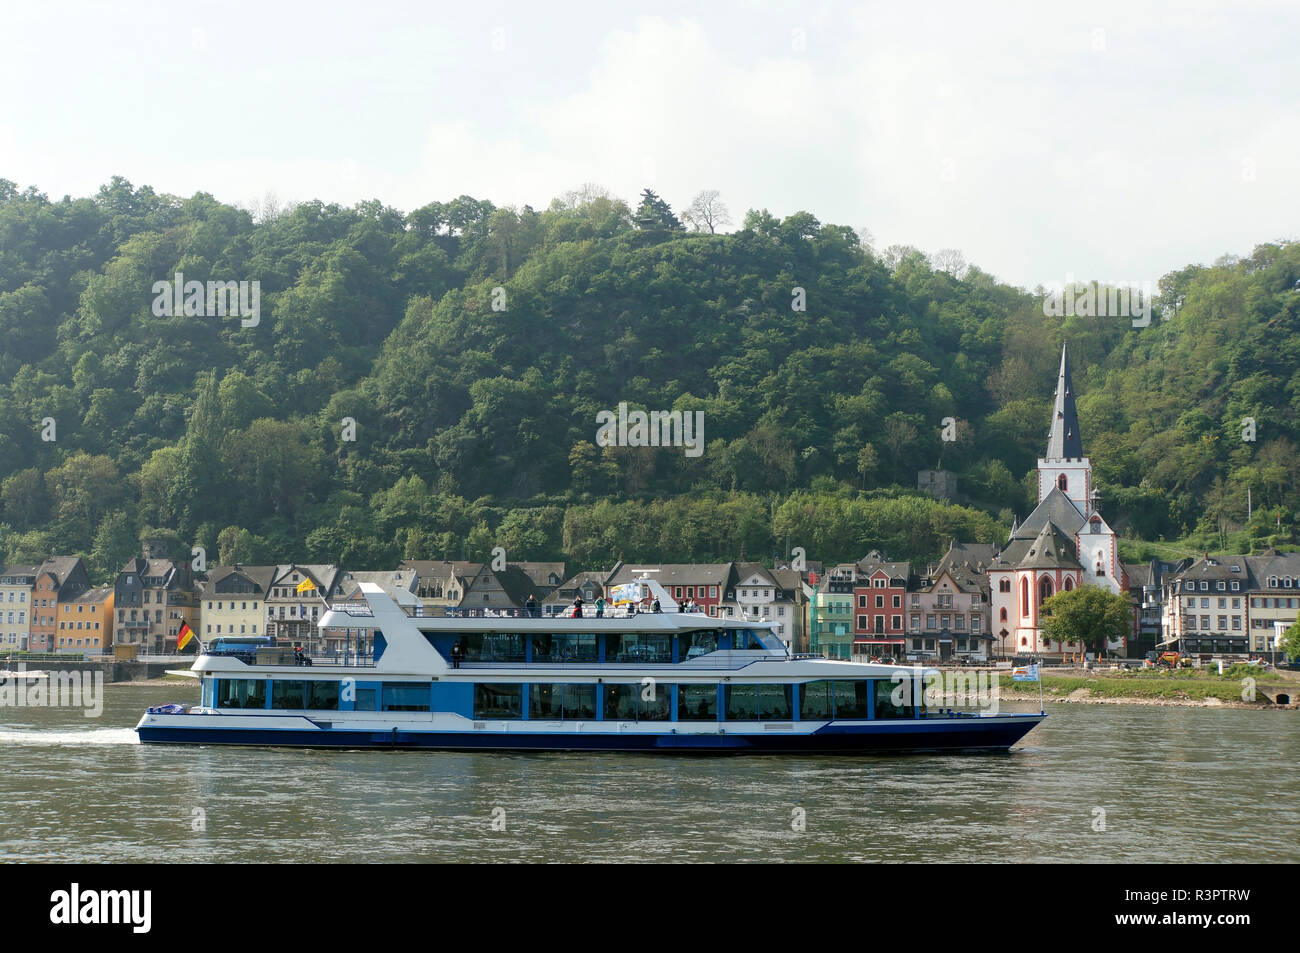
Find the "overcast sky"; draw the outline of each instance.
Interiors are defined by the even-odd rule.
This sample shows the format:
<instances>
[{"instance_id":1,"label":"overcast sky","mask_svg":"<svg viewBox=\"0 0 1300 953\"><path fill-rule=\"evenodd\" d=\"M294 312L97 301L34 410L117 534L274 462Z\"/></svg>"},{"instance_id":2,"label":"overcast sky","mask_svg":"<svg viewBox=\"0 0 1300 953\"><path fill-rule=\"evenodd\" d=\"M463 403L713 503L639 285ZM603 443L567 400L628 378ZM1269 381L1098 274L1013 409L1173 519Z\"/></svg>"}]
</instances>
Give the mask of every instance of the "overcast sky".
<instances>
[{"instance_id":1,"label":"overcast sky","mask_svg":"<svg viewBox=\"0 0 1300 953\"><path fill-rule=\"evenodd\" d=\"M203 191L246 206L270 192L283 201L315 198L343 203L375 198L405 211L464 193L502 205L545 205L585 182L599 183L633 204L648 185L680 212L700 189L718 189L738 224L747 208L813 212L821 221L870 229L878 246L909 243L929 252L951 247L1003 280L1027 287L1075 278L1151 282L1172 269L1295 235L1300 202L1300 2L968 3L902 0L879 3L478 3L160 3L120 0L105 5L31 4L6 9L0 73L0 176L59 197L91 195L114 174L181 196Z\"/></svg>"}]
</instances>

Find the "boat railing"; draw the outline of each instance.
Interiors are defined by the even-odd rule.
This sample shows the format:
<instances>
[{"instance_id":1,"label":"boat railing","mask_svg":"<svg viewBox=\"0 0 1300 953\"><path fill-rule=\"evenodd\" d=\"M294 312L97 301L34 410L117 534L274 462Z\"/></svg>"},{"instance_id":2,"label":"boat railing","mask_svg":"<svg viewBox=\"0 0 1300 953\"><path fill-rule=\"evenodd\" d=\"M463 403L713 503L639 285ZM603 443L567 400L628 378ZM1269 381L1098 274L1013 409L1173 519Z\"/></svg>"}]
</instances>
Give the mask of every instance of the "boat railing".
<instances>
[{"instance_id":1,"label":"boat railing","mask_svg":"<svg viewBox=\"0 0 1300 953\"><path fill-rule=\"evenodd\" d=\"M375 666L375 660L369 653L361 654L354 651L330 652L296 652L290 647L260 647L254 651L239 651L228 649L205 653L211 657L236 658L250 666L290 666L307 668L324 667L358 667L369 668Z\"/></svg>"},{"instance_id":2,"label":"boat railing","mask_svg":"<svg viewBox=\"0 0 1300 953\"><path fill-rule=\"evenodd\" d=\"M416 606L402 605L401 609L408 618L506 618L548 620L574 618L571 614L562 613L544 613L540 607L531 611L525 608L505 607L464 607ZM625 619L640 615L667 614L671 613L634 612L607 607L602 616L597 616L593 605L584 605L583 619ZM363 612L358 612L350 605L335 605L336 611L352 615L371 616L368 606ZM680 609L678 614L703 614L698 608L688 613Z\"/></svg>"},{"instance_id":3,"label":"boat railing","mask_svg":"<svg viewBox=\"0 0 1300 953\"><path fill-rule=\"evenodd\" d=\"M515 659L464 660L459 664L461 669L481 670L526 668L530 671L556 671L597 668L603 676L616 676L625 671L635 678L644 672L670 674L703 671L737 671L752 663L789 661L787 656L726 652L719 652L716 659L704 654L691 660L689 665L663 660L636 659L601 662L597 659L550 661Z\"/></svg>"}]
</instances>

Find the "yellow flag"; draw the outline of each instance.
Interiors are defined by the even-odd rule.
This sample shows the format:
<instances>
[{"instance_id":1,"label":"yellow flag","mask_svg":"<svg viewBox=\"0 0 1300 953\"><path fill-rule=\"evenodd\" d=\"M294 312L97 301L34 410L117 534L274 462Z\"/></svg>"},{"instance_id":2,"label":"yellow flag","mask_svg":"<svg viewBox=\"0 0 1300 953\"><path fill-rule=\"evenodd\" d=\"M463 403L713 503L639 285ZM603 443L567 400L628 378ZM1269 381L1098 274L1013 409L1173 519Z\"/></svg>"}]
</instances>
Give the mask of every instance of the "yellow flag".
<instances>
[{"instance_id":1,"label":"yellow flag","mask_svg":"<svg viewBox=\"0 0 1300 953\"><path fill-rule=\"evenodd\" d=\"M302 593L312 591L316 588L313 582L309 579L305 579L297 586L297 592Z\"/></svg>"}]
</instances>

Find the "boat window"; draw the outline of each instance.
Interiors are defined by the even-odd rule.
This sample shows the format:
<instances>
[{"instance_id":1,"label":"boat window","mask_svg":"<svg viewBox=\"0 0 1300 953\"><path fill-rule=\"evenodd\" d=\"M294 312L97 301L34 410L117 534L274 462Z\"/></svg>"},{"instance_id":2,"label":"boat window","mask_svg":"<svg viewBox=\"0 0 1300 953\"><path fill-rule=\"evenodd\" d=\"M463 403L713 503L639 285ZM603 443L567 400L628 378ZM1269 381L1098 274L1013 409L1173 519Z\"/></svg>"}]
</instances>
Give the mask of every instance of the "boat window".
<instances>
[{"instance_id":1,"label":"boat window","mask_svg":"<svg viewBox=\"0 0 1300 953\"><path fill-rule=\"evenodd\" d=\"M217 679L216 708L251 708L260 709L265 707L265 680L241 679Z\"/></svg>"},{"instance_id":2,"label":"boat window","mask_svg":"<svg viewBox=\"0 0 1300 953\"><path fill-rule=\"evenodd\" d=\"M834 714L835 719L868 719L868 681L834 681L830 683Z\"/></svg>"},{"instance_id":3,"label":"boat window","mask_svg":"<svg viewBox=\"0 0 1300 953\"><path fill-rule=\"evenodd\" d=\"M475 685L474 700L474 718L510 719L522 717L522 686L518 684L499 684L481 683Z\"/></svg>"},{"instance_id":4,"label":"boat window","mask_svg":"<svg viewBox=\"0 0 1300 953\"><path fill-rule=\"evenodd\" d=\"M775 685L739 684L726 686L726 719L731 720L751 720L768 719L785 720L791 718L791 701L792 693L790 685Z\"/></svg>"},{"instance_id":5,"label":"boat window","mask_svg":"<svg viewBox=\"0 0 1300 953\"><path fill-rule=\"evenodd\" d=\"M910 676L897 683L891 679L880 679L875 681L875 719L897 718L913 718L913 682Z\"/></svg>"},{"instance_id":6,"label":"boat window","mask_svg":"<svg viewBox=\"0 0 1300 953\"><path fill-rule=\"evenodd\" d=\"M637 690L637 720L653 720L666 721L671 719L671 686L652 681L648 684L634 686Z\"/></svg>"},{"instance_id":7,"label":"boat window","mask_svg":"<svg viewBox=\"0 0 1300 953\"><path fill-rule=\"evenodd\" d=\"M272 693L271 708L278 709L304 710L305 682L296 680L274 680L272 684Z\"/></svg>"},{"instance_id":8,"label":"boat window","mask_svg":"<svg viewBox=\"0 0 1300 953\"><path fill-rule=\"evenodd\" d=\"M635 684L625 685L605 685L604 704L604 718L608 720L636 720L637 714L637 695L641 687Z\"/></svg>"},{"instance_id":9,"label":"boat window","mask_svg":"<svg viewBox=\"0 0 1300 953\"><path fill-rule=\"evenodd\" d=\"M596 718L596 684L535 683L529 687L529 718L537 720L589 720Z\"/></svg>"},{"instance_id":10,"label":"boat window","mask_svg":"<svg viewBox=\"0 0 1300 953\"><path fill-rule=\"evenodd\" d=\"M372 683L370 684L357 684L355 689L354 710L359 711L378 711L378 687Z\"/></svg>"},{"instance_id":11,"label":"boat window","mask_svg":"<svg viewBox=\"0 0 1300 953\"><path fill-rule=\"evenodd\" d=\"M811 720L829 719L833 717L828 681L817 681L800 684L800 719Z\"/></svg>"},{"instance_id":12,"label":"boat window","mask_svg":"<svg viewBox=\"0 0 1300 953\"><path fill-rule=\"evenodd\" d=\"M591 662L598 661L598 638L595 634L581 635L541 635L533 636L532 661L540 663Z\"/></svg>"},{"instance_id":13,"label":"boat window","mask_svg":"<svg viewBox=\"0 0 1300 953\"><path fill-rule=\"evenodd\" d=\"M635 684L614 684L604 686L604 720L651 721L666 721L671 719L671 684L655 683L649 685Z\"/></svg>"},{"instance_id":14,"label":"boat window","mask_svg":"<svg viewBox=\"0 0 1300 953\"><path fill-rule=\"evenodd\" d=\"M679 660L686 661L716 651L718 646L718 630L702 630L700 631L684 633L678 636L679 644Z\"/></svg>"},{"instance_id":15,"label":"boat window","mask_svg":"<svg viewBox=\"0 0 1300 953\"><path fill-rule=\"evenodd\" d=\"M678 720L717 720L717 684L696 685L684 684L678 686Z\"/></svg>"},{"instance_id":16,"label":"boat window","mask_svg":"<svg viewBox=\"0 0 1300 953\"><path fill-rule=\"evenodd\" d=\"M339 681L313 680L306 683L307 691L306 708L310 710L339 710Z\"/></svg>"},{"instance_id":17,"label":"boat window","mask_svg":"<svg viewBox=\"0 0 1300 953\"><path fill-rule=\"evenodd\" d=\"M626 634L609 634L607 638L605 662L630 663L655 663L659 664L671 662L671 635Z\"/></svg>"},{"instance_id":18,"label":"boat window","mask_svg":"<svg viewBox=\"0 0 1300 953\"><path fill-rule=\"evenodd\" d=\"M745 630L746 637L744 647L750 649L783 650L784 645L776 634L768 630Z\"/></svg>"},{"instance_id":19,"label":"boat window","mask_svg":"<svg viewBox=\"0 0 1300 953\"><path fill-rule=\"evenodd\" d=\"M525 660L525 636L517 634L499 633L487 633L485 634L469 634L463 637L466 645L465 660L481 662L521 662Z\"/></svg>"},{"instance_id":20,"label":"boat window","mask_svg":"<svg viewBox=\"0 0 1300 953\"><path fill-rule=\"evenodd\" d=\"M429 683L385 682L383 686L383 711L430 711L430 687Z\"/></svg>"}]
</instances>

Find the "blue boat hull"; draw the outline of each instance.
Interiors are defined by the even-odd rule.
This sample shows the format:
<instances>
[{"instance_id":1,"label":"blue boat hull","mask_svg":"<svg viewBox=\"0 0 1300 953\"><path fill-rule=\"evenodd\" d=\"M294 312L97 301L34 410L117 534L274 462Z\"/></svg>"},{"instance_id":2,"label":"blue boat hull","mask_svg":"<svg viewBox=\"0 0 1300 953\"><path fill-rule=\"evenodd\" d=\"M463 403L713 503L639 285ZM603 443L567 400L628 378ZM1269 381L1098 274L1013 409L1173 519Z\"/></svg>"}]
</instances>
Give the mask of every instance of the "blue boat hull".
<instances>
[{"instance_id":1,"label":"blue boat hull","mask_svg":"<svg viewBox=\"0 0 1300 953\"><path fill-rule=\"evenodd\" d=\"M928 723L924 720L870 725L829 725L811 734L568 733L384 731L339 729L297 730L141 726L137 729L142 743L273 746L356 749L363 748L457 750L809 754L950 751L1006 751L1026 734L1045 716L1034 715Z\"/></svg>"}]
</instances>

